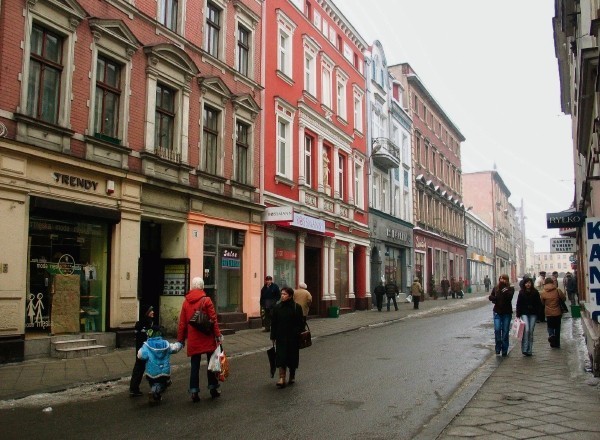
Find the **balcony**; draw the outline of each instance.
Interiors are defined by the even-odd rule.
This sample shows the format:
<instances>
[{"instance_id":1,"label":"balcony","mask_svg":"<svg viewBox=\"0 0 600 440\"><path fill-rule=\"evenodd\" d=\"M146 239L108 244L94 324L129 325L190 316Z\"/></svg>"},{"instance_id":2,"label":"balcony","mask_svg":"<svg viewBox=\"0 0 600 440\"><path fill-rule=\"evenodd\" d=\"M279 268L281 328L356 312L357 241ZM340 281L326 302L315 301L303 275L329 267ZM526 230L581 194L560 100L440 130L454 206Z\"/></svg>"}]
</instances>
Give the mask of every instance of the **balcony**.
<instances>
[{"instance_id":1,"label":"balcony","mask_svg":"<svg viewBox=\"0 0 600 440\"><path fill-rule=\"evenodd\" d=\"M380 168L387 170L399 167L401 163L400 150L391 140L387 138L380 137L373 139L371 156L375 165Z\"/></svg>"}]
</instances>

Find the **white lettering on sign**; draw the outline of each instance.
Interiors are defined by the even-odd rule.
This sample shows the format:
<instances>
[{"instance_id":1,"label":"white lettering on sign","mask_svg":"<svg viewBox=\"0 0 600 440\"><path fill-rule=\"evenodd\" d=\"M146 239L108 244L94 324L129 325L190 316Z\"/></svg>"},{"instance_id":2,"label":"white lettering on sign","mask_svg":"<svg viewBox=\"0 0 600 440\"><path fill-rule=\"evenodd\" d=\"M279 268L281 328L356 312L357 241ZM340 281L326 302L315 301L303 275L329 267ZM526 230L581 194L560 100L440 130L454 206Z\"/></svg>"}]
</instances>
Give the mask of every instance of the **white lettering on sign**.
<instances>
[{"instance_id":1,"label":"white lettering on sign","mask_svg":"<svg viewBox=\"0 0 600 440\"><path fill-rule=\"evenodd\" d=\"M590 300L585 306L591 313L592 319L598 322L600 315L600 218L588 218L586 221L586 252L588 263L588 272L587 283L589 284Z\"/></svg>"}]
</instances>

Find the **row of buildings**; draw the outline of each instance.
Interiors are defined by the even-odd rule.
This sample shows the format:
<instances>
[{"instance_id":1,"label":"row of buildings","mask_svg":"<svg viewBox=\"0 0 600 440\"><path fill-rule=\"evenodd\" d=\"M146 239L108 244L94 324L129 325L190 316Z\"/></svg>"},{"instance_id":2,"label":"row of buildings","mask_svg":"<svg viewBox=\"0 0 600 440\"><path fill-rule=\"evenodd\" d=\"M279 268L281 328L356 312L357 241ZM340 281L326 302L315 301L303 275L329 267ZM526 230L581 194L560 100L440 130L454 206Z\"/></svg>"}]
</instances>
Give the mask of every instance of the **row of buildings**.
<instances>
[{"instance_id":1,"label":"row of buildings","mask_svg":"<svg viewBox=\"0 0 600 440\"><path fill-rule=\"evenodd\" d=\"M415 275L423 280L428 294L436 290L443 275L481 285L486 274L509 273L514 277L524 271L523 208L515 209L508 201L510 193L496 170L469 174L461 171L461 144L465 138L409 64L389 65L381 42L367 43L331 0L0 0L0 235L3 250L0 265L0 361L14 361L43 354L47 348L33 350L30 342L54 334L113 333L118 346L128 341L141 303L154 305L162 325L173 331L190 278L201 275L225 326L251 325L260 317L259 296L264 277L269 273L280 286L306 283L314 298L310 314L325 315L331 305L349 310L369 308L374 285L392 278L406 292Z\"/></svg>"},{"instance_id":2,"label":"row of buildings","mask_svg":"<svg viewBox=\"0 0 600 440\"><path fill-rule=\"evenodd\" d=\"M600 10L597 0L554 0L555 14L553 21L555 53L557 60L560 83L561 110L572 118L572 145L567 146L572 152L575 179L573 200L570 219L575 221L572 227L565 225L566 235L576 238L577 250L573 263L578 283L582 322L587 346L595 376L600 376L600 326L598 320L600 316L600 265L598 257L600 233L600 159L600 105L598 68L600 53L599 41L600 33Z\"/></svg>"}]
</instances>

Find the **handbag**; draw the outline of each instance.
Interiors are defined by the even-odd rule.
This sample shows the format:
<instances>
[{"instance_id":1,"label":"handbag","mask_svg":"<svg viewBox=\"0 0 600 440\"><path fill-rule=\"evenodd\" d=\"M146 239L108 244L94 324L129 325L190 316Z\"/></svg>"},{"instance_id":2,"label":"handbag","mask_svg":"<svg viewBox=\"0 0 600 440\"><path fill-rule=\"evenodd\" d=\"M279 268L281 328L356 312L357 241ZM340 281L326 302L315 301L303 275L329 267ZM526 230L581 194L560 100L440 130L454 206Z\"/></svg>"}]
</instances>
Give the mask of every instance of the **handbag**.
<instances>
[{"instance_id":1,"label":"handbag","mask_svg":"<svg viewBox=\"0 0 600 440\"><path fill-rule=\"evenodd\" d=\"M569 312L569 310L564 300L559 296L559 303L561 311L561 313L565 313Z\"/></svg>"},{"instance_id":2,"label":"handbag","mask_svg":"<svg viewBox=\"0 0 600 440\"><path fill-rule=\"evenodd\" d=\"M214 323L207 314L202 311L202 301L201 299L199 308L193 314L189 321L190 325L203 333L209 335L213 332Z\"/></svg>"},{"instance_id":3,"label":"handbag","mask_svg":"<svg viewBox=\"0 0 600 440\"><path fill-rule=\"evenodd\" d=\"M305 328L299 335L299 349L303 349L308 347L312 345L311 334L310 328L309 327L307 323L305 324Z\"/></svg>"},{"instance_id":4,"label":"handbag","mask_svg":"<svg viewBox=\"0 0 600 440\"><path fill-rule=\"evenodd\" d=\"M524 332L525 326L525 322L519 318L516 318L513 322L511 327L510 334L510 335L518 340L522 340Z\"/></svg>"}]
</instances>

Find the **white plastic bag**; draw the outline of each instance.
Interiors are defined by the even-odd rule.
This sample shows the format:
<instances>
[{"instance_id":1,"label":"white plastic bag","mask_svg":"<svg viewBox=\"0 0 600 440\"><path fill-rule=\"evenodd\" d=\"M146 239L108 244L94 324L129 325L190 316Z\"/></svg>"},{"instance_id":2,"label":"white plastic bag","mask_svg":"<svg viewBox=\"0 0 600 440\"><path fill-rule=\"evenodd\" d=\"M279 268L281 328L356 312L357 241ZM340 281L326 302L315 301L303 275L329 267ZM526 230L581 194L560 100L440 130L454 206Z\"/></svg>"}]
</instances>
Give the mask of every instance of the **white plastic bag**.
<instances>
[{"instance_id":1,"label":"white plastic bag","mask_svg":"<svg viewBox=\"0 0 600 440\"><path fill-rule=\"evenodd\" d=\"M407 303L411 303L413 299L412 296L413 295L407 295L406 300Z\"/></svg>"},{"instance_id":2,"label":"white plastic bag","mask_svg":"<svg viewBox=\"0 0 600 440\"><path fill-rule=\"evenodd\" d=\"M220 361L222 352L221 345L218 345L217 347L211 356L208 365L208 370L213 372L220 373L221 371L221 363Z\"/></svg>"}]
</instances>

